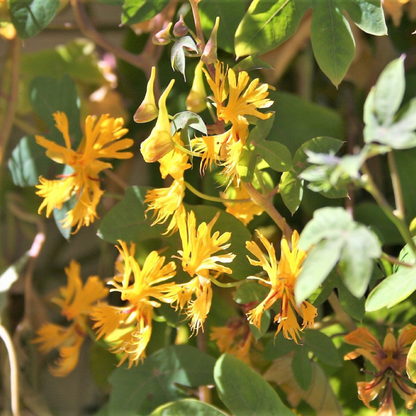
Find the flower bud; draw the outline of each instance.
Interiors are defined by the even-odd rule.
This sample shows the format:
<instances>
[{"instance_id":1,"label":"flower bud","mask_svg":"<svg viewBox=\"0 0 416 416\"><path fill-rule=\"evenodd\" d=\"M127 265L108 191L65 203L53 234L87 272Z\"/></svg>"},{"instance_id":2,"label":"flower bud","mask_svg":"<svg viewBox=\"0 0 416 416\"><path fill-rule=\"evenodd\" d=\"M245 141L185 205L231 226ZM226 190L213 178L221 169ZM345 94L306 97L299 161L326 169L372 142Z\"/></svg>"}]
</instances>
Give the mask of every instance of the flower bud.
<instances>
[{"instance_id":1,"label":"flower bud","mask_svg":"<svg viewBox=\"0 0 416 416\"><path fill-rule=\"evenodd\" d=\"M166 45L170 43L172 39L172 38L170 34L170 30L172 26L172 23L173 22L169 23L167 27L161 30L154 35L152 39L152 42L157 45Z\"/></svg>"},{"instance_id":2,"label":"flower bud","mask_svg":"<svg viewBox=\"0 0 416 416\"><path fill-rule=\"evenodd\" d=\"M217 17L215 23L214 27L212 31L209 39L205 47L201 57L202 62L206 64L213 64L217 59L217 35L219 24L219 17Z\"/></svg>"},{"instance_id":3,"label":"flower bud","mask_svg":"<svg viewBox=\"0 0 416 416\"><path fill-rule=\"evenodd\" d=\"M142 102L135 113L133 118L136 123L145 123L153 120L157 117L159 112L155 102L154 91L154 85L156 69L155 67L152 67L151 74L150 78L148 82L145 96Z\"/></svg>"},{"instance_id":4,"label":"flower bud","mask_svg":"<svg viewBox=\"0 0 416 416\"><path fill-rule=\"evenodd\" d=\"M192 87L190 92L186 100L186 106L187 110L197 113L202 112L206 107L206 103L207 97L204 84L202 68L204 63L200 60L195 69L194 77Z\"/></svg>"},{"instance_id":5,"label":"flower bud","mask_svg":"<svg viewBox=\"0 0 416 416\"><path fill-rule=\"evenodd\" d=\"M161 96L158 103L159 105L159 115L156 124L148 138L142 143L140 149L144 159L148 163L152 163L160 159L174 148L175 143L172 138L170 127L169 117L166 106L166 99L175 81L172 80Z\"/></svg>"},{"instance_id":6,"label":"flower bud","mask_svg":"<svg viewBox=\"0 0 416 416\"><path fill-rule=\"evenodd\" d=\"M181 37L185 36L188 32L188 28L183 19L183 15L181 13L179 21L175 23L173 30L173 35L176 37Z\"/></svg>"}]
</instances>

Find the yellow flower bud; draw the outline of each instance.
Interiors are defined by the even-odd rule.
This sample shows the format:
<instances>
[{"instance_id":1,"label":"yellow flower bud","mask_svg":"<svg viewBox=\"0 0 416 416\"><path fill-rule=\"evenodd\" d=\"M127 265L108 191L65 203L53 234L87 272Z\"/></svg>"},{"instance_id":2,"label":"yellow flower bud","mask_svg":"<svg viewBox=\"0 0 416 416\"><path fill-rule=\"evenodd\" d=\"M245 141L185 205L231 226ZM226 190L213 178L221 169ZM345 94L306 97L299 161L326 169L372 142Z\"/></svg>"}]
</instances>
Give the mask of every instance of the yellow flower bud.
<instances>
[{"instance_id":1,"label":"yellow flower bud","mask_svg":"<svg viewBox=\"0 0 416 416\"><path fill-rule=\"evenodd\" d=\"M169 117L166 106L166 99L175 81L172 80L161 96L158 103L159 105L159 115L156 124L148 138L141 144L141 152L145 161L148 163L154 162L160 159L174 148L175 143L172 138L170 127Z\"/></svg>"},{"instance_id":2,"label":"yellow flower bud","mask_svg":"<svg viewBox=\"0 0 416 416\"><path fill-rule=\"evenodd\" d=\"M217 17L215 23L214 27L212 31L209 39L206 45L202 54L201 59L205 64L213 64L217 59L217 36L219 24L219 17Z\"/></svg>"},{"instance_id":3,"label":"yellow flower bud","mask_svg":"<svg viewBox=\"0 0 416 416\"><path fill-rule=\"evenodd\" d=\"M145 96L141 104L135 113L133 118L136 123L145 123L154 120L158 115L158 109L156 105L154 94L154 87L155 75L156 71L155 67L152 67L150 79L149 79Z\"/></svg>"},{"instance_id":4,"label":"yellow flower bud","mask_svg":"<svg viewBox=\"0 0 416 416\"><path fill-rule=\"evenodd\" d=\"M204 64L201 60L195 68L194 78L191 90L186 100L186 106L187 110L197 113L202 112L206 107L206 101L207 97L204 84L202 68Z\"/></svg>"}]
</instances>

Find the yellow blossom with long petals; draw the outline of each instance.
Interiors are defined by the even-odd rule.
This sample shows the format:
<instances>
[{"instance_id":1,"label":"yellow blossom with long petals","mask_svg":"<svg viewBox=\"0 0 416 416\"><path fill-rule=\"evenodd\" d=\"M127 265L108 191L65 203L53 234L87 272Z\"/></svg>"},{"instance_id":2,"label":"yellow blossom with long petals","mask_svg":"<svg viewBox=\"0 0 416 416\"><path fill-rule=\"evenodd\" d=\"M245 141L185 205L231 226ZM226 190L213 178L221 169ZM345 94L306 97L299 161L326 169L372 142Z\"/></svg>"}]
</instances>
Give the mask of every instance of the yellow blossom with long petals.
<instances>
[{"instance_id":1,"label":"yellow blossom with long petals","mask_svg":"<svg viewBox=\"0 0 416 416\"><path fill-rule=\"evenodd\" d=\"M397 392L404 401L407 409L412 409L416 399L416 389L409 386L405 381L409 379L405 376L406 364L406 359L411 345L416 339L416 327L412 325L407 325L400 333L396 341L392 330L388 330L382 346L374 335L369 332L365 327L361 327L344 337L346 343L360 347L352 352L344 356L344 360L351 360L356 358L361 355L368 359L375 368L374 379L368 382L357 382L359 397L368 408L372 408L370 402L380 395L379 406L376 416L392 416L396 415L396 411L393 399L393 388Z\"/></svg>"},{"instance_id":2,"label":"yellow blossom with long petals","mask_svg":"<svg viewBox=\"0 0 416 416\"><path fill-rule=\"evenodd\" d=\"M284 237L281 242L281 254L280 261L277 262L274 246L257 230L258 237L266 249L269 256L268 260L257 244L251 241L246 242L246 248L258 259L255 260L248 257L250 264L257 266L261 266L268 276L269 280L258 278L264 285L271 287L268 296L256 307L247 314L249 322L260 329L261 325L261 319L264 311L269 309L278 301L280 301L280 308L274 319L278 324L276 335L282 330L285 337L294 340L297 344L301 338L299 332L306 327L312 327L314 323L314 319L317 314L316 308L308 302L304 300L299 308L296 304L294 296L294 289L297 278L300 273L302 264L306 256L306 253L298 249L299 234L295 230L292 236L291 249L287 240ZM298 315L304 319L301 327L298 322Z\"/></svg>"},{"instance_id":3,"label":"yellow blossom with long petals","mask_svg":"<svg viewBox=\"0 0 416 416\"><path fill-rule=\"evenodd\" d=\"M67 115L61 111L53 114L57 128L63 136L65 144L64 147L41 136L36 135L36 142L47 149L46 155L57 163L64 164L72 168L73 172L68 175L61 175L61 179L51 180L40 177L37 194L44 198L39 208L39 214L46 206L46 217L50 216L54 208L61 209L64 203L74 197L76 202L73 209L66 213L66 217L63 221L63 228L76 227L75 233L83 226L89 226L97 216L96 209L103 193L99 185L99 174L102 170L112 168L112 164L99 159L106 158L126 159L132 157L132 152L122 152L133 145L133 139L121 138L129 131L123 127L123 118L115 119L103 114L99 119L92 116L87 117L85 125L85 135L77 150L72 150Z\"/></svg>"},{"instance_id":4,"label":"yellow blossom with long petals","mask_svg":"<svg viewBox=\"0 0 416 416\"><path fill-rule=\"evenodd\" d=\"M50 372L57 377L63 377L70 373L75 367L78 362L79 353L83 342L87 334L87 319L95 304L99 300L107 296L109 291L104 286L97 276L90 276L84 285L80 277L80 266L76 261L72 260L68 268L65 269L68 280L67 287L60 287L60 296L51 300L60 307L62 315L66 317L68 321L73 322L67 327L65 327L51 323L44 324L37 332L38 337L31 342L40 344L39 349L42 353L47 353L54 349L59 349L59 358L55 361L55 365L50 367Z\"/></svg>"},{"instance_id":5,"label":"yellow blossom with long petals","mask_svg":"<svg viewBox=\"0 0 416 416\"><path fill-rule=\"evenodd\" d=\"M108 283L114 287L110 291L120 292L121 300L128 302L126 306L118 307L102 304L96 307L91 315L92 320L98 321L92 326L97 332L97 338L106 337L113 334L116 329L124 329L112 341L116 344L110 351L117 354L121 352L122 356L119 366L128 359L128 366L136 365L146 357L145 350L150 339L152 331L153 308L161 306L161 302L170 303L172 299L167 295L175 283L163 283L175 275L176 267L173 261L165 265L165 257L160 257L156 251L149 253L141 269L134 256L136 246L132 243L129 250L125 242L119 241L120 245L118 249L124 261L124 273Z\"/></svg>"},{"instance_id":6,"label":"yellow blossom with long petals","mask_svg":"<svg viewBox=\"0 0 416 416\"><path fill-rule=\"evenodd\" d=\"M223 273L232 274L232 269L217 263L231 263L236 255L230 253L219 255L215 253L221 250L225 250L230 247L230 243L227 243L231 237L231 232L226 232L222 234L217 230L211 237L212 229L218 219L219 213L208 223L202 222L197 229L195 213L192 211L186 216L184 215L179 218L178 223L180 236L182 243L182 250L178 250L179 256L177 257L182 263L183 270L189 274L193 279L187 283L176 285L171 291L171 296L177 308L182 309L186 308L186 316L191 319L190 325L193 331L197 331L202 328L211 307L212 293L210 274L213 272L219 274Z\"/></svg>"}]
</instances>

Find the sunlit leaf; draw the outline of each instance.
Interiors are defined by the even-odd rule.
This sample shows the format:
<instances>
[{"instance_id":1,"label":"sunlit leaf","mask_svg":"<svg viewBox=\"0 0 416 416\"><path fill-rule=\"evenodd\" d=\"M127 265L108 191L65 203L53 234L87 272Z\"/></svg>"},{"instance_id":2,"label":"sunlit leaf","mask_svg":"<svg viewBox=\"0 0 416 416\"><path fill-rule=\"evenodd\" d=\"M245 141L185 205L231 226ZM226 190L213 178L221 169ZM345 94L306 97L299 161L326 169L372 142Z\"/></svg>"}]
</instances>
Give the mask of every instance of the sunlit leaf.
<instances>
[{"instance_id":1,"label":"sunlit leaf","mask_svg":"<svg viewBox=\"0 0 416 416\"><path fill-rule=\"evenodd\" d=\"M137 23L143 22L151 19L163 9L169 2L169 0L124 0L123 5L122 24L127 25L131 25Z\"/></svg>"},{"instance_id":2,"label":"sunlit leaf","mask_svg":"<svg viewBox=\"0 0 416 416\"><path fill-rule=\"evenodd\" d=\"M20 38L26 39L35 35L45 28L53 19L60 5L60 0L8 0L8 4L11 21L15 27Z\"/></svg>"},{"instance_id":3,"label":"sunlit leaf","mask_svg":"<svg viewBox=\"0 0 416 416\"><path fill-rule=\"evenodd\" d=\"M186 82L185 70L186 64L186 58L185 49L190 51L197 52L197 48L195 43L193 39L189 36L185 36L175 41L171 51L171 64L173 69L179 71L183 76Z\"/></svg>"},{"instance_id":4,"label":"sunlit leaf","mask_svg":"<svg viewBox=\"0 0 416 416\"><path fill-rule=\"evenodd\" d=\"M411 346L406 359L406 372L408 376L413 383L416 383L416 341L414 341Z\"/></svg>"},{"instance_id":5,"label":"sunlit leaf","mask_svg":"<svg viewBox=\"0 0 416 416\"><path fill-rule=\"evenodd\" d=\"M215 382L220 398L231 412L235 416L261 415L280 416L293 416L293 414L288 408L284 406L276 392L272 388L259 374L240 360L228 354L223 354L216 363L214 369L214 376Z\"/></svg>"},{"instance_id":6,"label":"sunlit leaf","mask_svg":"<svg viewBox=\"0 0 416 416\"><path fill-rule=\"evenodd\" d=\"M380 243L373 233L365 226L354 221L348 212L341 208L326 207L315 211L313 219L308 223L301 234L299 244L300 248L309 252L303 264L301 273L298 278L295 288L295 294L297 302L301 302L314 292L325 279L338 261L342 273L341 277L345 285L355 297L361 297L366 291L373 270L373 259L380 257L381 253Z\"/></svg>"}]
</instances>

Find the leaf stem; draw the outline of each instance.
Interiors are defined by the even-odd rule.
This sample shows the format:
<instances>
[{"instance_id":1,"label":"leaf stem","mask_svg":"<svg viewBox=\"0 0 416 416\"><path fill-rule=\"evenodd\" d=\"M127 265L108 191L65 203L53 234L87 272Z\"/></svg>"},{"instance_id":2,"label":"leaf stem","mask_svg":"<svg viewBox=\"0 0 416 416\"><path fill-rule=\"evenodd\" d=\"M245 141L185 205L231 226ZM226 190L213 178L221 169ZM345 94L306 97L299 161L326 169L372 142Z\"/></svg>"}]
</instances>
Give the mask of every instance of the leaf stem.
<instances>
[{"instance_id":1,"label":"leaf stem","mask_svg":"<svg viewBox=\"0 0 416 416\"><path fill-rule=\"evenodd\" d=\"M245 279L240 281L234 282L224 283L220 282L216 279L211 276L211 282L215 285L222 288L229 288L238 287L245 283L247 283L249 282Z\"/></svg>"},{"instance_id":2,"label":"leaf stem","mask_svg":"<svg viewBox=\"0 0 416 416\"><path fill-rule=\"evenodd\" d=\"M410 268L414 266L414 264L412 264L400 261L400 260L395 257L383 252L381 256L382 259L384 259L390 263Z\"/></svg>"},{"instance_id":3,"label":"leaf stem","mask_svg":"<svg viewBox=\"0 0 416 416\"><path fill-rule=\"evenodd\" d=\"M285 218L279 213L272 203L272 199L270 195L265 196L259 193L254 187L250 181L245 184L246 189L249 194L251 198L258 206L262 207L273 220L281 230L284 237L290 242L293 231L286 222Z\"/></svg>"},{"instance_id":4,"label":"leaf stem","mask_svg":"<svg viewBox=\"0 0 416 416\"><path fill-rule=\"evenodd\" d=\"M190 184L187 182L185 182L185 186L194 194L202 199L213 202L226 203L246 203L251 202L251 199L230 199L218 197L211 196L203 193L199 191Z\"/></svg>"},{"instance_id":5,"label":"leaf stem","mask_svg":"<svg viewBox=\"0 0 416 416\"><path fill-rule=\"evenodd\" d=\"M386 215L392 222L396 227L400 233L405 242L410 246L416 258L416 245L413 239L407 226L402 218L400 218L395 214L393 209L387 201L376 185L366 164L364 163L362 166L362 170L365 175L366 176L362 176L362 180L361 183L364 189L371 194Z\"/></svg>"},{"instance_id":6,"label":"leaf stem","mask_svg":"<svg viewBox=\"0 0 416 416\"><path fill-rule=\"evenodd\" d=\"M399 177L393 151L389 151L387 155L388 162L392 183L395 200L396 210L396 216L402 220L406 219L405 218L405 211L403 195Z\"/></svg>"}]
</instances>

